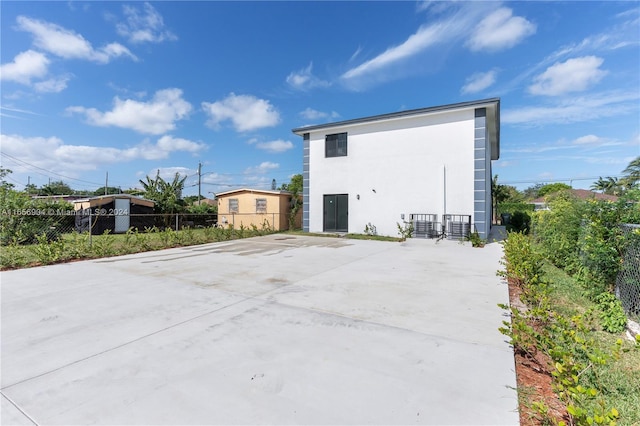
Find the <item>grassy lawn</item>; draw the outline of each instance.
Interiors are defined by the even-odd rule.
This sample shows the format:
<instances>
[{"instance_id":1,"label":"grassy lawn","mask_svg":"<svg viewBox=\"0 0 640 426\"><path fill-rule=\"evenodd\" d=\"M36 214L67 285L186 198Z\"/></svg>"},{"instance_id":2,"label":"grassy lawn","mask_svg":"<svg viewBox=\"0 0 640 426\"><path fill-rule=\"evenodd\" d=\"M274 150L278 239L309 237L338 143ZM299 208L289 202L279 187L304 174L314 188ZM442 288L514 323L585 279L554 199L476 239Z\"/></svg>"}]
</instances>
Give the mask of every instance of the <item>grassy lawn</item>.
<instances>
[{"instance_id":1,"label":"grassy lawn","mask_svg":"<svg viewBox=\"0 0 640 426\"><path fill-rule=\"evenodd\" d=\"M598 347L604 351L608 351L615 346L618 339L623 338L623 349L619 358L612 360L606 364L595 366L593 372L597 377L601 393L608 406L615 407L622 413L618 425L640 425L640 349L624 338L622 334L611 334L600 329L596 312L594 323L593 336ZM547 263L544 268L545 275L550 283L551 287L551 297L557 311L566 315L589 315L590 310L595 309L596 305L583 295L584 289L563 271Z\"/></svg>"}]
</instances>

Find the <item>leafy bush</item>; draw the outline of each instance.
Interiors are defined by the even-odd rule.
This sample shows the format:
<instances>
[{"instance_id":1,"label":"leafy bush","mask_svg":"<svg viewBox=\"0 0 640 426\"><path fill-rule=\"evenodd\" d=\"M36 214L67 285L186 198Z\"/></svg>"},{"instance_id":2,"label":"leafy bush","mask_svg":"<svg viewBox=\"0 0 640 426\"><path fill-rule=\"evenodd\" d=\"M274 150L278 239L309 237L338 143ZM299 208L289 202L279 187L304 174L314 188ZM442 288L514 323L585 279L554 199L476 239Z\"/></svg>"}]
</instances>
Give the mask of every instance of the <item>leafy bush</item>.
<instances>
[{"instance_id":1,"label":"leafy bush","mask_svg":"<svg viewBox=\"0 0 640 426\"><path fill-rule=\"evenodd\" d=\"M567 316L555 310L551 303L549 287L543 275L542 260L534 251L529 239L520 233L510 233L504 244L504 271L498 271L498 275L505 276L522 289L521 300L527 304L527 310L505 305L498 305L511 313L511 321L505 321L499 331L509 337L515 351L525 355L532 362L552 376L552 389L565 404L571 425L614 424L620 415L617 409L608 405L603 394L601 379L595 371L601 366L619 357L622 340L618 341L613 349L605 352L599 348L592 335L588 318L579 315ZM546 416L548 409L543 403L538 402L533 405L541 415ZM550 361L548 364L535 355L539 352L545 354Z\"/></svg>"},{"instance_id":2,"label":"leafy bush","mask_svg":"<svg viewBox=\"0 0 640 426\"><path fill-rule=\"evenodd\" d=\"M513 281L522 286L535 285L540 284L540 279L543 274L543 259L541 255L533 249L528 237L521 233L509 233L507 238L503 244L504 248L504 258L500 263L505 266L505 271L497 274Z\"/></svg>"},{"instance_id":3,"label":"leafy bush","mask_svg":"<svg viewBox=\"0 0 640 426\"><path fill-rule=\"evenodd\" d=\"M372 224L370 222L365 225L364 234L366 235L373 236L377 235L377 231L376 226Z\"/></svg>"},{"instance_id":4,"label":"leafy bush","mask_svg":"<svg viewBox=\"0 0 640 426\"><path fill-rule=\"evenodd\" d=\"M497 213L499 215L503 213L508 213L513 214L517 212L521 212L530 213L534 211L535 205L530 203L514 202L503 202L498 204Z\"/></svg>"},{"instance_id":5,"label":"leafy bush","mask_svg":"<svg viewBox=\"0 0 640 426\"><path fill-rule=\"evenodd\" d=\"M41 264L45 265L53 263L64 259L65 243L62 239L51 240L46 233L43 233L37 237L38 243L30 247Z\"/></svg>"},{"instance_id":6,"label":"leafy bush","mask_svg":"<svg viewBox=\"0 0 640 426\"><path fill-rule=\"evenodd\" d=\"M404 226L399 223L397 223L398 233L400 237L400 241L406 241L407 238L411 238L413 235L414 229L413 222L404 222Z\"/></svg>"},{"instance_id":7,"label":"leafy bush","mask_svg":"<svg viewBox=\"0 0 640 426\"><path fill-rule=\"evenodd\" d=\"M486 243L480 236L477 230L475 230L468 236L468 241L470 241L472 245L472 247L484 247Z\"/></svg>"},{"instance_id":8,"label":"leafy bush","mask_svg":"<svg viewBox=\"0 0 640 426\"><path fill-rule=\"evenodd\" d=\"M616 296L610 293L602 293L596 298L596 302L600 311L600 318L603 329L611 333L619 333L625 330L627 323L627 319L621 303L616 297Z\"/></svg>"},{"instance_id":9,"label":"leafy bush","mask_svg":"<svg viewBox=\"0 0 640 426\"><path fill-rule=\"evenodd\" d=\"M529 234L531 223L531 218L529 214L523 211L517 211L512 214L510 224L506 225L506 230L512 232L520 232L525 234Z\"/></svg>"},{"instance_id":10,"label":"leafy bush","mask_svg":"<svg viewBox=\"0 0 640 426\"><path fill-rule=\"evenodd\" d=\"M12 243L23 244L29 244L37 242L39 236L43 233L48 234L49 241L58 237L60 229L71 229L74 225L73 205L64 201L41 199L34 199L23 193L4 187L0 187L0 244L5 245Z\"/></svg>"},{"instance_id":11,"label":"leafy bush","mask_svg":"<svg viewBox=\"0 0 640 426\"><path fill-rule=\"evenodd\" d=\"M569 193L562 192L551 196L547 200L550 210L535 212L533 216L532 228L535 241L539 243L546 258L550 260L554 265L574 273L578 260L577 246L581 231L582 219L584 211L584 202L576 198Z\"/></svg>"}]
</instances>

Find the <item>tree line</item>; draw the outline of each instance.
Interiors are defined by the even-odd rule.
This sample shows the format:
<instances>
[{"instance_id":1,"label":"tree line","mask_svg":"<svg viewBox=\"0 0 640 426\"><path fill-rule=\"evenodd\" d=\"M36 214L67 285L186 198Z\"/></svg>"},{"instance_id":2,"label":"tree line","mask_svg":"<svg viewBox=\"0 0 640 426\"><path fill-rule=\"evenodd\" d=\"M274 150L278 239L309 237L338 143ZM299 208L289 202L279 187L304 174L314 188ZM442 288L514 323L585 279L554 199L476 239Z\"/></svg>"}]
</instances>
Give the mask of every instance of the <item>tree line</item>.
<instances>
[{"instance_id":1,"label":"tree line","mask_svg":"<svg viewBox=\"0 0 640 426\"><path fill-rule=\"evenodd\" d=\"M21 191L16 191L13 183L7 181L8 176L13 172L9 169L0 168L1 203L0 207L6 207L8 197L13 200L11 204L15 208L27 208L32 196L78 195L87 197L104 195L125 194L146 198L155 202L154 213L163 214L188 213L193 214L217 214L217 204L199 203L206 198L198 195L189 196L183 196L184 185L187 177L177 173L170 179L165 179L158 174L154 178L147 175L144 180L138 180L142 188L122 190L120 187L104 186L93 191L75 190L63 181L53 181L39 187L33 184L29 184ZM289 183L285 183L276 189L291 191L294 195L292 203L292 209L294 216L301 207L301 201L298 196L302 193L302 174L297 174L292 176ZM73 207L68 203L63 203L64 207L70 209ZM15 197L17 193L21 197Z\"/></svg>"}]
</instances>

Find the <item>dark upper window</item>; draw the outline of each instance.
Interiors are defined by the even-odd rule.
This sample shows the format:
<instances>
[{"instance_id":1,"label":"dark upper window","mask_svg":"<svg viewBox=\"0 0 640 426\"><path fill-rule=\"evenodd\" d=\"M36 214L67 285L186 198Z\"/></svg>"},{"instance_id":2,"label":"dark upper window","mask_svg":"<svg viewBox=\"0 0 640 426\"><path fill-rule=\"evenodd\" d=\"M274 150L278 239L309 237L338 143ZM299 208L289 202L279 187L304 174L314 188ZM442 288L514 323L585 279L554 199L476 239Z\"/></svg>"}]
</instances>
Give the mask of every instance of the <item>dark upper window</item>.
<instances>
[{"instance_id":1,"label":"dark upper window","mask_svg":"<svg viewBox=\"0 0 640 426\"><path fill-rule=\"evenodd\" d=\"M332 157L347 156L347 133L339 133L337 134L326 135L325 140L325 157Z\"/></svg>"}]
</instances>

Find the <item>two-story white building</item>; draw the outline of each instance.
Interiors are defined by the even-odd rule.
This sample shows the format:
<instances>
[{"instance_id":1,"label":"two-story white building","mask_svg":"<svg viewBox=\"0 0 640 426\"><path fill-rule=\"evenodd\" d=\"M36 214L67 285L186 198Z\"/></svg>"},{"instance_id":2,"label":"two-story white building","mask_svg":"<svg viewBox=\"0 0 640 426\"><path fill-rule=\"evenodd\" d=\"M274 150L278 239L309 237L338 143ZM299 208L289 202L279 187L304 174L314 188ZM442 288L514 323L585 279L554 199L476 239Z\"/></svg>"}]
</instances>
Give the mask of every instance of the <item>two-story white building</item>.
<instances>
[{"instance_id":1,"label":"two-story white building","mask_svg":"<svg viewBox=\"0 0 640 426\"><path fill-rule=\"evenodd\" d=\"M364 233L365 227L373 225L380 235L398 236L397 224L412 221L416 226L416 236L436 237L444 229L448 236L460 237L460 232L467 233L476 230L483 239L490 233L492 210L491 183L492 178L491 161L499 158L500 134L500 98L488 99L405 111L294 129L294 133L303 137L304 147L303 174L303 230L310 232L341 232Z\"/></svg>"}]
</instances>

